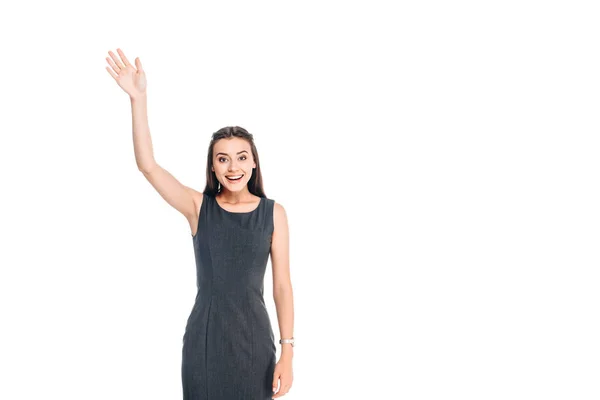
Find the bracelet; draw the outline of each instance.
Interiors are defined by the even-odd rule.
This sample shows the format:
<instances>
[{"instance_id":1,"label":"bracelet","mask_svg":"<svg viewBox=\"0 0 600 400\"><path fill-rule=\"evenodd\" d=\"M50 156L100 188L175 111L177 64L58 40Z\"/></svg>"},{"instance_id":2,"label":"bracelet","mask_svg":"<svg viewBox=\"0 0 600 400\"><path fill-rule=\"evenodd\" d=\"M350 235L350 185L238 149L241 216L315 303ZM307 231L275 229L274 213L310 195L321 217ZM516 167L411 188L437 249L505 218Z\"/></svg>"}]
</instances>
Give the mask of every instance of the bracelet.
<instances>
[{"instance_id":1,"label":"bracelet","mask_svg":"<svg viewBox=\"0 0 600 400\"><path fill-rule=\"evenodd\" d=\"M294 337L293 337L289 339L280 339L279 342L281 344L287 344L287 343L291 344L292 347L294 347Z\"/></svg>"}]
</instances>

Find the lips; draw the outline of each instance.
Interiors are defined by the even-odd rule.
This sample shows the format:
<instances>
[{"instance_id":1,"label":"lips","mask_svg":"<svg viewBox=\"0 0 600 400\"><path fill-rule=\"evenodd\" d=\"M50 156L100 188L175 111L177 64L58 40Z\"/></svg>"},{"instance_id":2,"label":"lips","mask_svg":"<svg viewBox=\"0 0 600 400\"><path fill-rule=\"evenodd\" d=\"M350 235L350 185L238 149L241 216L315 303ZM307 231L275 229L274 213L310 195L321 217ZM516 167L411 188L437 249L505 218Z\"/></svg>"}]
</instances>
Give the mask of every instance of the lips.
<instances>
[{"instance_id":1,"label":"lips","mask_svg":"<svg viewBox=\"0 0 600 400\"><path fill-rule=\"evenodd\" d=\"M239 174L241 175L236 175L226 176L227 179L231 182L235 182L240 181L243 176L243 174ZM231 178L233 177L234 179Z\"/></svg>"}]
</instances>

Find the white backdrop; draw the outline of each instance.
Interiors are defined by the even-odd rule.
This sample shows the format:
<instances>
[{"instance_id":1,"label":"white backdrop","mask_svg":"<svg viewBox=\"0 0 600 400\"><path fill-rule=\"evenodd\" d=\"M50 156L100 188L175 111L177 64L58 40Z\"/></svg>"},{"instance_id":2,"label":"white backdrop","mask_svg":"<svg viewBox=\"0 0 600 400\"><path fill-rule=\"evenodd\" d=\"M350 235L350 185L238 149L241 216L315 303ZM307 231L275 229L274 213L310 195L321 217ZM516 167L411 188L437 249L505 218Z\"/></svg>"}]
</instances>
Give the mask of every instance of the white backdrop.
<instances>
[{"instance_id":1,"label":"white backdrop","mask_svg":"<svg viewBox=\"0 0 600 400\"><path fill-rule=\"evenodd\" d=\"M0 29L2 35L0 149L2 182L0 274L1 329L0 333L1 399L181 399L181 340L196 291L193 248L188 221L158 195L138 170L134 160L129 99L106 71L108 51L122 48L130 61L139 56L147 74L149 123L157 161L183 183L202 191L210 134L226 125L240 125L255 135L267 194L286 208L290 229L290 261L295 304L294 384L286 399L596 399L600 397L599 248L599 16L591 1L327 2L150 2L149 1L11 3L2 7ZM277 339L279 335L272 296L270 262L265 281L265 297Z\"/></svg>"}]
</instances>

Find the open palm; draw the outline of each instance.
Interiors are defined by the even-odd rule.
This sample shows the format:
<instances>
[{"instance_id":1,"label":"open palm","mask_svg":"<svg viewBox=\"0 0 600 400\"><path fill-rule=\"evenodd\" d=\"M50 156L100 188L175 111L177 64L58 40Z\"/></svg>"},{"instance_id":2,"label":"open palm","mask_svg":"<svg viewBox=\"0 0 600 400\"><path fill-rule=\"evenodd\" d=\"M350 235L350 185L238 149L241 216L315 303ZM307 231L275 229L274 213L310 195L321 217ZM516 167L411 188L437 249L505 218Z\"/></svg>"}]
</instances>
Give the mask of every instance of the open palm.
<instances>
[{"instance_id":1,"label":"open palm","mask_svg":"<svg viewBox=\"0 0 600 400\"><path fill-rule=\"evenodd\" d=\"M135 67L130 63L121 49L117 49L120 59L111 51L109 51L110 58L107 57L106 59L113 69L105 67L118 84L130 97L134 97L145 94L147 85L145 73L142 68L141 62L138 56L135 60Z\"/></svg>"}]
</instances>

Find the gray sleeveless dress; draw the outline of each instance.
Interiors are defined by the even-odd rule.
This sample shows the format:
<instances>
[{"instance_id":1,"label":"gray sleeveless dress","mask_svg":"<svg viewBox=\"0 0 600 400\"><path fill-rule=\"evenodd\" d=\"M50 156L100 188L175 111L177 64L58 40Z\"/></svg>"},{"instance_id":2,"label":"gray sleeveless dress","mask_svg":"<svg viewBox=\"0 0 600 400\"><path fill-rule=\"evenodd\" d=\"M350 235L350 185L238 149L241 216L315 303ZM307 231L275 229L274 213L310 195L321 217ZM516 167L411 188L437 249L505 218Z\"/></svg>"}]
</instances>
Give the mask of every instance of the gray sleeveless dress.
<instances>
[{"instance_id":1,"label":"gray sleeveless dress","mask_svg":"<svg viewBox=\"0 0 600 400\"><path fill-rule=\"evenodd\" d=\"M183 338L181 371L184 400L267 400L272 398L272 384L276 358L276 351L273 331L263 296L263 283L272 240L274 199L261 198L259 206L250 212L230 212L221 207L213 196L203 194L197 232L193 238L197 278L197 293L191 313L188 318Z\"/></svg>"}]
</instances>

